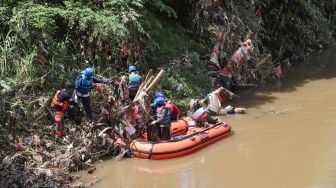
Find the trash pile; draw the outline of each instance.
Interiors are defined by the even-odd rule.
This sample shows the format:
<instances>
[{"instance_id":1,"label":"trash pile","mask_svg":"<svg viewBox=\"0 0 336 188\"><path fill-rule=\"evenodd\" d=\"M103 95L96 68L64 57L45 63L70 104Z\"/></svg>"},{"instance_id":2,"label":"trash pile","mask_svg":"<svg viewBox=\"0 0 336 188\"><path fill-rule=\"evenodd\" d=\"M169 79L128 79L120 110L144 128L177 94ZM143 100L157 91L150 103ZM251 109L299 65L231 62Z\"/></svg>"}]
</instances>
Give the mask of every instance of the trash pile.
<instances>
[{"instance_id":1,"label":"trash pile","mask_svg":"<svg viewBox=\"0 0 336 188\"><path fill-rule=\"evenodd\" d=\"M6 155L0 164L0 183L6 187L56 187L66 185L70 185L75 182L76 178L69 173L81 170L87 170L92 173L96 168L91 164L100 159L116 157L116 160L120 160L124 157L131 157L131 154L127 148L129 143L134 139L142 134L145 128L145 124L149 121L151 109L148 99L147 93L159 82L163 75L163 70L156 76L152 76L150 70L141 85L136 96L133 101L124 101L117 97L113 91L119 90L123 90L123 85L118 83L118 88L111 87L105 90L100 89L100 94L104 97L94 97L98 100L94 108L100 109L100 114L94 127L91 127L81 119L79 125L74 121L65 118L65 123L67 130L66 136L56 139L54 133L54 125L49 121L39 122L31 127L20 127L21 131L26 133L26 137L18 134L8 134L7 137L12 143L8 148L13 154ZM35 114L37 118L41 116L46 119L46 115L43 111L49 112L48 105L48 100L40 100L39 107Z\"/></svg>"}]
</instances>

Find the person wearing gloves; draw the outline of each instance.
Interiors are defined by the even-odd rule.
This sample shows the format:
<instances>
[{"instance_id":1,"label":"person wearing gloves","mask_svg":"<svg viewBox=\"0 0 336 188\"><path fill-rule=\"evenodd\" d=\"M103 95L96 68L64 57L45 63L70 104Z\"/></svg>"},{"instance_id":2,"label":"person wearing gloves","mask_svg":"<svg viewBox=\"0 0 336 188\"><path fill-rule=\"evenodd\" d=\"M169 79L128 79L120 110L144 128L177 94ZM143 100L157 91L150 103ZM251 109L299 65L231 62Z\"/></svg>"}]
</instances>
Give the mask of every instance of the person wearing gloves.
<instances>
[{"instance_id":1,"label":"person wearing gloves","mask_svg":"<svg viewBox=\"0 0 336 188\"><path fill-rule=\"evenodd\" d=\"M80 99L84 107L85 111L90 127L93 127L93 118L90 101L90 92L92 89L94 85L94 83L100 83L107 84L112 82L109 80L104 80L98 79L94 77L95 73L94 69L90 67L87 68L81 71L81 75L75 80L74 89L74 100L77 104Z\"/></svg>"}]
</instances>

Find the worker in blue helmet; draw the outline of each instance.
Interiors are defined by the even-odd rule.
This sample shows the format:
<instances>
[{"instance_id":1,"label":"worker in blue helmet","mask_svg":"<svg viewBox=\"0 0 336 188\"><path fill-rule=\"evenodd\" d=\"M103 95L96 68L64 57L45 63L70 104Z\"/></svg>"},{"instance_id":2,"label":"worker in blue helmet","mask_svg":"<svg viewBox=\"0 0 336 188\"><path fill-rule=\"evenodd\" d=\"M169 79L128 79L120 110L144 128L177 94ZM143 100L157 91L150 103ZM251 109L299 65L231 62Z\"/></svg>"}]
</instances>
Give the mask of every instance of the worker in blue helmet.
<instances>
[{"instance_id":1,"label":"worker in blue helmet","mask_svg":"<svg viewBox=\"0 0 336 188\"><path fill-rule=\"evenodd\" d=\"M151 104L151 108L152 107L154 112L156 111L158 104L157 106L156 99L157 99L161 97L165 99L165 104L168 108L169 107L171 115L170 114L171 121L174 121L179 119L181 115L180 111L176 104L175 104L171 101L161 92L157 92L156 94L155 92L154 99L154 103Z\"/></svg>"},{"instance_id":2,"label":"worker in blue helmet","mask_svg":"<svg viewBox=\"0 0 336 188\"><path fill-rule=\"evenodd\" d=\"M155 113L157 108L156 99L160 97L166 98L164 94L161 92L156 92L154 96L154 101L151 105L152 108Z\"/></svg>"},{"instance_id":3,"label":"worker in blue helmet","mask_svg":"<svg viewBox=\"0 0 336 188\"><path fill-rule=\"evenodd\" d=\"M90 92L94 86L94 83L100 83L107 84L112 82L110 80L100 79L95 78L95 71L93 68L89 67L81 71L81 75L77 77L75 81L74 88L74 101L77 102L80 100L84 107L86 115L87 118L90 126L93 127L93 117L90 102Z\"/></svg>"},{"instance_id":4,"label":"worker in blue helmet","mask_svg":"<svg viewBox=\"0 0 336 188\"><path fill-rule=\"evenodd\" d=\"M164 97L165 99L165 95L161 92L157 92L156 94L155 92L154 99L157 99L159 97Z\"/></svg>"},{"instance_id":5,"label":"worker in blue helmet","mask_svg":"<svg viewBox=\"0 0 336 188\"><path fill-rule=\"evenodd\" d=\"M171 113L169 107L166 106L166 98L164 97L157 97L154 101L154 102L157 106L156 113L156 118L158 118L151 123L152 128L155 125L158 131L160 140L170 140L170 131L171 117Z\"/></svg>"},{"instance_id":6,"label":"worker in blue helmet","mask_svg":"<svg viewBox=\"0 0 336 188\"><path fill-rule=\"evenodd\" d=\"M133 64L131 67L130 65L128 69L129 75L129 80L128 87L129 93L129 97L132 101L134 99L139 88L141 84L142 80L142 79L137 70L135 66Z\"/></svg>"}]
</instances>

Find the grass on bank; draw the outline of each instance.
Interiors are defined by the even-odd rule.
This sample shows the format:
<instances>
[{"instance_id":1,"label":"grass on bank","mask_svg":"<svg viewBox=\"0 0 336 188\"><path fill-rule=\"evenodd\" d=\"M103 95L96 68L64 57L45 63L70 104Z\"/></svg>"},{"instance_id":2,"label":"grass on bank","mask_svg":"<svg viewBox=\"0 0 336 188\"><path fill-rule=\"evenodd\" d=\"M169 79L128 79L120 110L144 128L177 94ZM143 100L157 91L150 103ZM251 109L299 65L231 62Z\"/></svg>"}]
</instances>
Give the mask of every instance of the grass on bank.
<instances>
[{"instance_id":1,"label":"grass on bank","mask_svg":"<svg viewBox=\"0 0 336 188\"><path fill-rule=\"evenodd\" d=\"M153 53L148 54L149 63L151 67L159 67L170 63L175 59L181 58L181 54L185 55L187 53L192 62L191 66L182 66L176 69L169 67L170 71L166 72L164 77L157 87L156 91L162 90L168 97L168 98L176 103L181 109L185 110L191 98L194 98L202 96L208 93L211 88L211 80L207 75L203 64L199 59L200 55L209 53L210 46L205 46L211 44L202 44L196 41L193 36L180 26L180 25L165 21L159 20L152 15L148 15L151 17L146 19L151 21L146 24L153 41L155 41L156 49ZM178 87L177 91L174 87Z\"/></svg>"}]
</instances>

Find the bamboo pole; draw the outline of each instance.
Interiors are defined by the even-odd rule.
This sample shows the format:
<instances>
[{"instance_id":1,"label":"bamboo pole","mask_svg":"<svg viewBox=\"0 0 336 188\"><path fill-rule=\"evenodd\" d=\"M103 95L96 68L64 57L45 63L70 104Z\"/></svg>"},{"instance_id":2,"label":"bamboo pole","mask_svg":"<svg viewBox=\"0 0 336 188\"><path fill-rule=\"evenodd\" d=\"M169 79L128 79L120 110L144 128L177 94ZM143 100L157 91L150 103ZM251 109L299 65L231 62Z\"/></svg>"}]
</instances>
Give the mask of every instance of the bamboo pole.
<instances>
[{"instance_id":1,"label":"bamboo pole","mask_svg":"<svg viewBox=\"0 0 336 188\"><path fill-rule=\"evenodd\" d=\"M150 77L150 78L153 76L150 76L151 72L152 74L152 69L150 69L147 74L144 80L141 84L138 90L134 99L137 98L142 89L145 88L146 85L149 80L148 79L149 75Z\"/></svg>"},{"instance_id":2,"label":"bamboo pole","mask_svg":"<svg viewBox=\"0 0 336 188\"><path fill-rule=\"evenodd\" d=\"M144 83L146 83L148 79L152 72L152 69L150 69L147 74L145 78Z\"/></svg>"},{"instance_id":3,"label":"bamboo pole","mask_svg":"<svg viewBox=\"0 0 336 188\"><path fill-rule=\"evenodd\" d=\"M162 77L164 73L164 70L161 69L157 76L155 78L152 76L144 83L142 83L133 101L136 101L140 94L140 93L144 91L145 92L149 92L158 82Z\"/></svg>"},{"instance_id":4,"label":"bamboo pole","mask_svg":"<svg viewBox=\"0 0 336 188\"><path fill-rule=\"evenodd\" d=\"M142 88L146 89L151 83L154 79L154 76L151 76L144 85L144 87Z\"/></svg>"},{"instance_id":5,"label":"bamboo pole","mask_svg":"<svg viewBox=\"0 0 336 188\"><path fill-rule=\"evenodd\" d=\"M162 69L161 69L157 76L155 78L151 83L146 89L145 91L148 92L155 86L162 77L165 71Z\"/></svg>"},{"instance_id":6,"label":"bamboo pole","mask_svg":"<svg viewBox=\"0 0 336 188\"><path fill-rule=\"evenodd\" d=\"M154 76L150 76L150 78L149 79L144 81L140 86L134 99L136 99L143 90L146 90L146 87L151 83L154 78Z\"/></svg>"}]
</instances>

